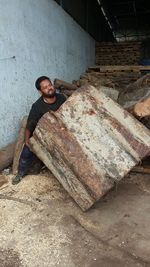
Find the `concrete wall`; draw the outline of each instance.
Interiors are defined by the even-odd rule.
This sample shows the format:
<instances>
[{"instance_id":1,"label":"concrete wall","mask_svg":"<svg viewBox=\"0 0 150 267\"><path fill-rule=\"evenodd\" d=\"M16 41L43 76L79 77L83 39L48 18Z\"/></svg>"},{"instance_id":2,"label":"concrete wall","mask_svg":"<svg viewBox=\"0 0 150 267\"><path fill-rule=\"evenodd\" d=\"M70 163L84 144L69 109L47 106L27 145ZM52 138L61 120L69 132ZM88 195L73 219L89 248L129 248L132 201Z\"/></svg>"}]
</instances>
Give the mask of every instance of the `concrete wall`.
<instances>
[{"instance_id":1,"label":"concrete wall","mask_svg":"<svg viewBox=\"0 0 150 267\"><path fill-rule=\"evenodd\" d=\"M79 78L79 75L89 66L94 64L95 44L94 40L53 0L27 0L23 1L19 0L0 0L0 88L0 148L14 140L16 136L21 118L28 113L32 103L39 97L34 85L35 80L38 76L45 75L51 76L52 81L55 77L69 81Z\"/></svg>"}]
</instances>

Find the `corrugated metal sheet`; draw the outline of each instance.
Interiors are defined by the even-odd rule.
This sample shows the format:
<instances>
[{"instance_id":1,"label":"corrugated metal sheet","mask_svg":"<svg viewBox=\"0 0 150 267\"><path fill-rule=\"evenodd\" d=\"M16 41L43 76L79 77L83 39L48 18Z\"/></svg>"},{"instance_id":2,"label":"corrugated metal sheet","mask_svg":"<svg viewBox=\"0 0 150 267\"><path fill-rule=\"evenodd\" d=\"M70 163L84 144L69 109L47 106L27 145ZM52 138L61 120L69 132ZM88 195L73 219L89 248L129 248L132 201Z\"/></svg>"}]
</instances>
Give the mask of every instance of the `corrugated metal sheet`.
<instances>
[{"instance_id":1,"label":"corrugated metal sheet","mask_svg":"<svg viewBox=\"0 0 150 267\"><path fill-rule=\"evenodd\" d=\"M45 114L39 122L34 133L34 137L31 140L33 150L51 171L83 210L86 210L105 194L114 185L114 181L119 181L143 158L150 153L150 132L146 128L127 112L111 99L95 88L91 86L86 86L77 90L63 105L57 112Z\"/></svg>"}]
</instances>

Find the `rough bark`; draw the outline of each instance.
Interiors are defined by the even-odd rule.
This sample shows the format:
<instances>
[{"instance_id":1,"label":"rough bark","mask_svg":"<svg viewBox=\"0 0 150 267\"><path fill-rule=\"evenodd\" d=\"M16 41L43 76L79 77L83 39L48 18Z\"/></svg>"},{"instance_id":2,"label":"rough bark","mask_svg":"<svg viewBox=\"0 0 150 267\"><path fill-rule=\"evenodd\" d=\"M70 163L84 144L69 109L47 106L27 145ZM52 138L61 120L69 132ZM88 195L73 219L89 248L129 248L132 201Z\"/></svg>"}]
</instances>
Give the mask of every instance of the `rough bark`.
<instances>
[{"instance_id":1,"label":"rough bark","mask_svg":"<svg viewBox=\"0 0 150 267\"><path fill-rule=\"evenodd\" d=\"M130 84L120 93L118 101L120 105L121 105L125 108L132 109L132 107L136 105L137 103L142 101L146 99L146 98L150 96L150 74L147 74L142 77L135 82Z\"/></svg>"},{"instance_id":2,"label":"rough bark","mask_svg":"<svg viewBox=\"0 0 150 267\"><path fill-rule=\"evenodd\" d=\"M117 101L119 93L118 91L112 88L107 87L103 86L101 86L96 88L102 92L115 101Z\"/></svg>"},{"instance_id":3,"label":"rough bark","mask_svg":"<svg viewBox=\"0 0 150 267\"><path fill-rule=\"evenodd\" d=\"M57 112L48 112L40 119L33 134L33 136L30 140L30 144L33 151L43 162L48 167L63 186L83 210L87 210L113 186L115 181L119 181L136 165L145 157L150 154L150 138L149 131L126 111L104 94L95 88L88 85L77 90L64 104Z\"/></svg>"},{"instance_id":4,"label":"rough bark","mask_svg":"<svg viewBox=\"0 0 150 267\"><path fill-rule=\"evenodd\" d=\"M146 174L150 174L150 167L148 166L149 167L139 166L135 166L132 170L132 172L141 173Z\"/></svg>"},{"instance_id":5,"label":"rough bark","mask_svg":"<svg viewBox=\"0 0 150 267\"><path fill-rule=\"evenodd\" d=\"M3 169L8 167L13 161L15 146L16 142L12 142L14 143L11 143L4 147L0 150L0 171L3 170Z\"/></svg>"},{"instance_id":6,"label":"rough bark","mask_svg":"<svg viewBox=\"0 0 150 267\"><path fill-rule=\"evenodd\" d=\"M24 142L24 137L25 131L27 120L27 116L26 116L22 119L20 128L17 139L14 153L13 165L12 170L13 174L16 174L18 169L19 160L21 152Z\"/></svg>"},{"instance_id":7,"label":"rough bark","mask_svg":"<svg viewBox=\"0 0 150 267\"><path fill-rule=\"evenodd\" d=\"M149 116L150 116L150 97L149 97L144 100L140 101L132 107L131 112L133 115L139 118L143 118Z\"/></svg>"}]
</instances>

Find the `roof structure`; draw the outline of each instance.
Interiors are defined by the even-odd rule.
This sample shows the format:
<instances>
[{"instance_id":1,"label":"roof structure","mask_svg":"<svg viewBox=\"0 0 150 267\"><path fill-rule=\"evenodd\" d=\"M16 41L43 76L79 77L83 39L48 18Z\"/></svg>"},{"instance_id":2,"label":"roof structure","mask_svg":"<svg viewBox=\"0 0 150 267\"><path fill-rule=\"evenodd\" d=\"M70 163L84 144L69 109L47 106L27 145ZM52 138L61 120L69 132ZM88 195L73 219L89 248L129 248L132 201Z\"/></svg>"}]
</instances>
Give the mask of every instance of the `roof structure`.
<instances>
[{"instance_id":1,"label":"roof structure","mask_svg":"<svg viewBox=\"0 0 150 267\"><path fill-rule=\"evenodd\" d=\"M114 1L106 0L96 0L98 1L101 8L105 13L108 20L112 28L112 30L117 40L142 40L150 38L150 1L146 0L112 0Z\"/></svg>"},{"instance_id":2,"label":"roof structure","mask_svg":"<svg viewBox=\"0 0 150 267\"><path fill-rule=\"evenodd\" d=\"M81 26L83 28L93 36L96 41L104 42L113 41L125 41L138 40L142 41L145 40L150 39L150 0L55 0L59 5L77 21Z\"/></svg>"}]
</instances>

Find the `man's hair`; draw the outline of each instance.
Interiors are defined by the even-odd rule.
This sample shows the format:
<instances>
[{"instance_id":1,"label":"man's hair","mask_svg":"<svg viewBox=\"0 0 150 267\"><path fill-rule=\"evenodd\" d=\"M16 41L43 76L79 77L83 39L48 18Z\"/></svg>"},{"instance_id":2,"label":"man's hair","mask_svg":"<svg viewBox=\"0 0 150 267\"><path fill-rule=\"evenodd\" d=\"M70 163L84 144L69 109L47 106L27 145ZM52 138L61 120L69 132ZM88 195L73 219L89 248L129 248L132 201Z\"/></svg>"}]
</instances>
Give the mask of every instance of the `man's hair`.
<instances>
[{"instance_id":1,"label":"man's hair","mask_svg":"<svg viewBox=\"0 0 150 267\"><path fill-rule=\"evenodd\" d=\"M40 83L41 85L41 82L45 80L49 80L51 82L50 78L46 76L42 76L38 78L35 83L35 88L36 86L37 90L40 90L41 88Z\"/></svg>"}]
</instances>

